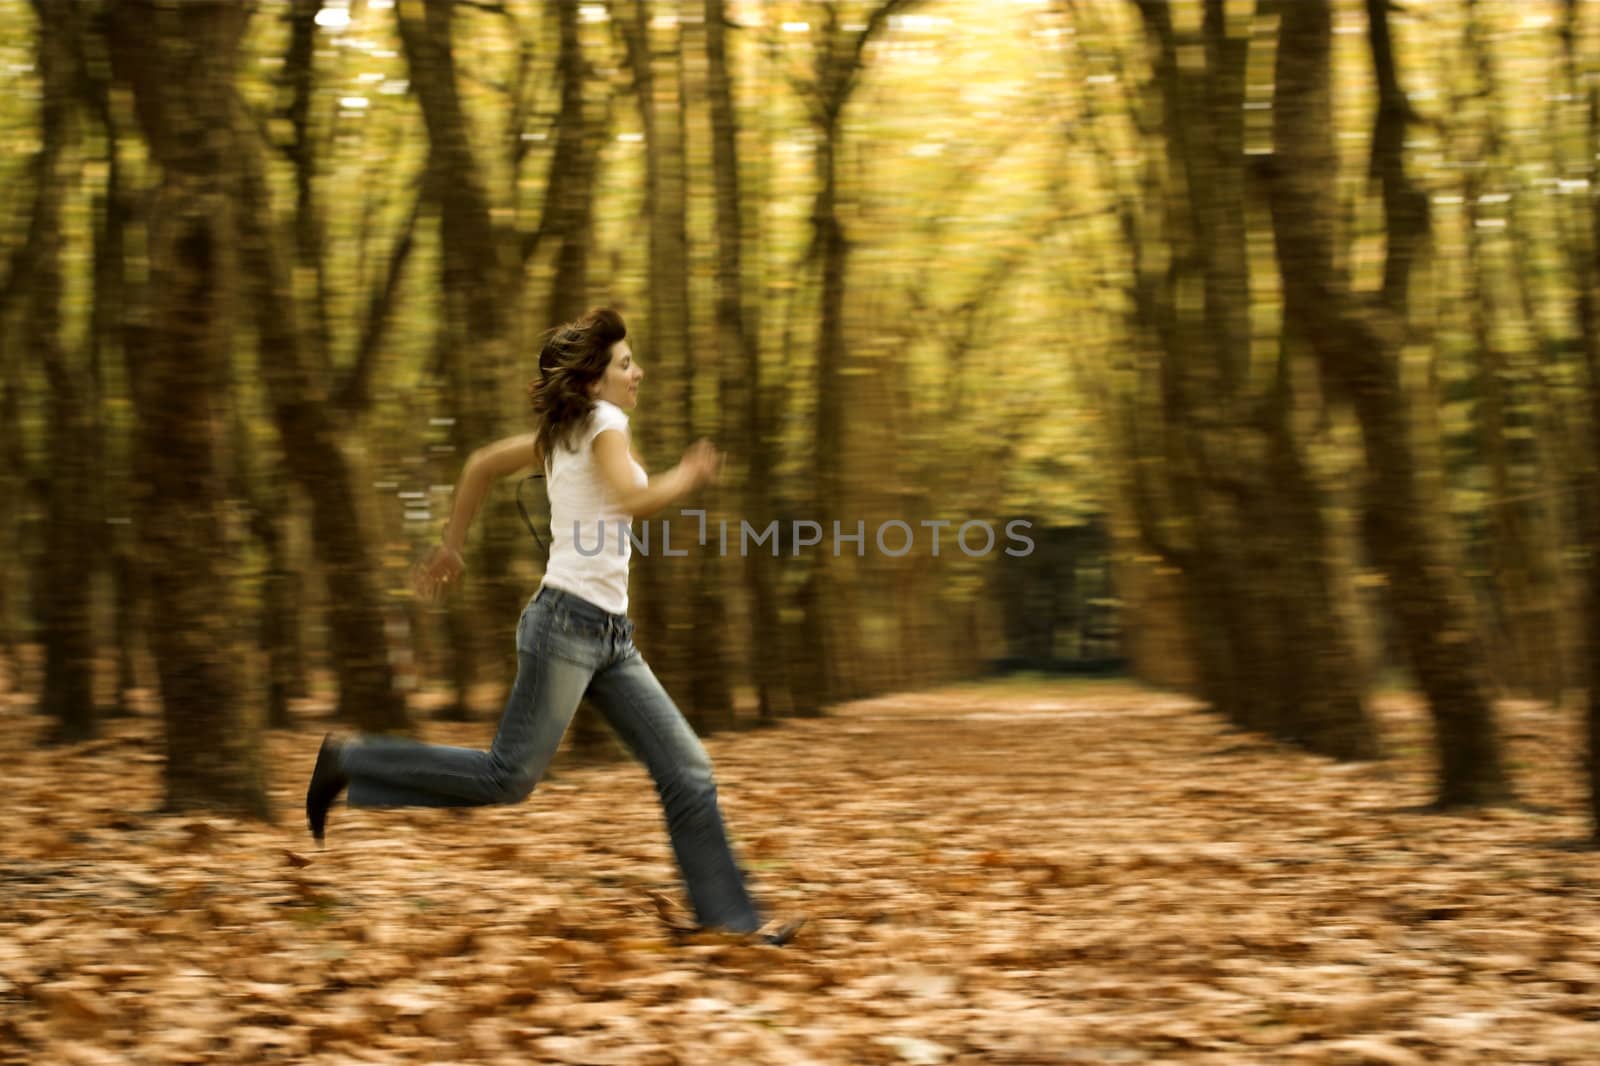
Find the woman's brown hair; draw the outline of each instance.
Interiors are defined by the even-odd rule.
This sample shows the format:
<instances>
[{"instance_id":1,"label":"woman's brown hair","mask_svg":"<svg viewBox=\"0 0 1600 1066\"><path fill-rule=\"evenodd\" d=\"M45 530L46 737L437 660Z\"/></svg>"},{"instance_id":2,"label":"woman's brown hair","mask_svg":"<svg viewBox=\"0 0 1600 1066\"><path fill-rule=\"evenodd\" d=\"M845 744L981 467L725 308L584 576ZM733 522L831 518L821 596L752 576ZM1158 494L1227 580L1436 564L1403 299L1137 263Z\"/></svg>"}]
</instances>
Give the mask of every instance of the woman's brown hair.
<instances>
[{"instance_id":1,"label":"woman's brown hair","mask_svg":"<svg viewBox=\"0 0 1600 1066\"><path fill-rule=\"evenodd\" d=\"M555 444L565 444L572 431L582 424L596 406L587 389L603 376L610 361L612 347L626 337L626 327L619 313L608 307L595 307L577 319L554 328L548 332L539 354L539 376L529 384L528 393L536 425L536 437L541 454L548 460L553 454Z\"/></svg>"}]
</instances>

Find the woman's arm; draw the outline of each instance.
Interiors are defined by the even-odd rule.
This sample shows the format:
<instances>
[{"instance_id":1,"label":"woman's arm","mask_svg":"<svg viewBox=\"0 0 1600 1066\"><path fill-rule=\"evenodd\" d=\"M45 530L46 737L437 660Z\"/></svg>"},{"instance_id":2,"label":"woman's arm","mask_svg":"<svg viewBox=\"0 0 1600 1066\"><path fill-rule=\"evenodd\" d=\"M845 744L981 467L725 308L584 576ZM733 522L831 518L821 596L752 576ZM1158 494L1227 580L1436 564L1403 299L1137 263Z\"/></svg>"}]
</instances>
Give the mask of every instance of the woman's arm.
<instances>
[{"instance_id":1,"label":"woman's arm","mask_svg":"<svg viewBox=\"0 0 1600 1066\"><path fill-rule=\"evenodd\" d=\"M460 576L465 567L461 552L471 525L484 498L494 482L539 464L541 459L535 434L524 434L502 439L478 449L468 458L454 491L452 509L442 540L419 566L415 575L415 583L418 593L431 599L446 585Z\"/></svg>"},{"instance_id":2,"label":"woman's arm","mask_svg":"<svg viewBox=\"0 0 1600 1066\"><path fill-rule=\"evenodd\" d=\"M530 433L502 439L478 449L468 458L454 492L452 510L442 541L444 546L458 552L464 546L467 534L483 499L494 482L536 465L539 460L536 435Z\"/></svg>"},{"instance_id":3,"label":"woman's arm","mask_svg":"<svg viewBox=\"0 0 1600 1066\"><path fill-rule=\"evenodd\" d=\"M643 488L636 487L626 439L620 430L604 430L595 437L592 446L600 474L617 501L618 508L631 517L647 517L704 484L715 479L720 469L721 457L708 441L699 441L688 449L680 463L664 474L651 478Z\"/></svg>"}]
</instances>

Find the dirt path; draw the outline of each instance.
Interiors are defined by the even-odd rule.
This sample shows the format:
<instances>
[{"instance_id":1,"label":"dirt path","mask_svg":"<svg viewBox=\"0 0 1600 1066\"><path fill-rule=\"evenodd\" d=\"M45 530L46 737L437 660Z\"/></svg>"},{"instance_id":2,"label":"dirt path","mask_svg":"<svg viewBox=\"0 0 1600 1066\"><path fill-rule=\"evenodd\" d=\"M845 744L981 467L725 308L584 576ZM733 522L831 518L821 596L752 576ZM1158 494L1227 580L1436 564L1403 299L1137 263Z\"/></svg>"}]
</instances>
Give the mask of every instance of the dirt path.
<instances>
[{"instance_id":1,"label":"dirt path","mask_svg":"<svg viewBox=\"0 0 1600 1066\"><path fill-rule=\"evenodd\" d=\"M37 718L0 710L9 783L0 840L0 1062L631 1063L1598 1063L1600 1052L1600 859L1549 846L1584 834L1575 716L1524 704L1503 717L1519 789L1552 810L1435 818L1401 812L1431 797L1422 715L1404 699L1381 705L1392 762L1345 767L1230 732L1183 700L1115 684L1009 683L904 695L850 705L831 718L711 739L727 819L768 908L812 917L789 950L671 941L643 904L649 888L675 889L675 873L649 781L640 769L564 766L523 806L469 811L333 811L327 850L317 853L300 825L300 791L320 734L309 730L272 736L273 786L283 825L267 828L222 818L156 817L160 744L149 720L118 721L109 739L40 756L31 749ZM493 725L438 725L429 739L481 746Z\"/></svg>"}]
</instances>

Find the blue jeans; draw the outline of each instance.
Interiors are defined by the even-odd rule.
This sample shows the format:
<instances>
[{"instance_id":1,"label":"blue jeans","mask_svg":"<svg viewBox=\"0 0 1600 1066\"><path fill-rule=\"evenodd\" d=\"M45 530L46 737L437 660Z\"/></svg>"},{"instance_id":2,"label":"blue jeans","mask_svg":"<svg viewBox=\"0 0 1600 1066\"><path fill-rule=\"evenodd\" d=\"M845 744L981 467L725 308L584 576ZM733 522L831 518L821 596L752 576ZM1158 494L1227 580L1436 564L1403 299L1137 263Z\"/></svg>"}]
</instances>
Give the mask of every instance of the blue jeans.
<instances>
[{"instance_id":1,"label":"blue jeans","mask_svg":"<svg viewBox=\"0 0 1600 1066\"><path fill-rule=\"evenodd\" d=\"M524 609L517 628L519 669L491 749L487 752L386 737L364 737L345 745L342 766L349 779L348 803L353 806L472 806L515 803L527 798L546 771L582 697L588 696L655 781L675 854L700 925L742 932L756 929L761 922L726 836L710 761L700 741L632 643L633 623L568 592L545 586Z\"/></svg>"}]
</instances>

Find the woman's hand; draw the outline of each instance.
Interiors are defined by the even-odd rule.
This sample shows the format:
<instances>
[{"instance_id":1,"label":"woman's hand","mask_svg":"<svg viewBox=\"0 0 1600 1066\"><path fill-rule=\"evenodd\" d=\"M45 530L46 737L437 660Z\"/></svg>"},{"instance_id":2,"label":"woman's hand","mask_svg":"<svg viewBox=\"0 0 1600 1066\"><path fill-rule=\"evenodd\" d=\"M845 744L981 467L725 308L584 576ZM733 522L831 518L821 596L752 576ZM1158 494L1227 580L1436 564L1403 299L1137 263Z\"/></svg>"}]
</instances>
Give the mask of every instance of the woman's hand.
<instances>
[{"instance_id":1,"label":"woman's hand","mask_svg":"<svg viewBox=\"0 0 1600 1066\"><path fill-rule=\"evenodd\" d=\"M635 480L637 469L630 461L627 440L621 430L609 429L598 433L593 442L594 453L604 485L609 488L616 509L634 517L647 517L698 488L718 479L723 457L708 440L698 441L683 453L682 460L663 475L648 477L645 486L639 486Z\"/></svg>"},{"instance_id":2,"label":"woman's hand","mask_svg":"<svg viewBox=\"0 0 1600 1066\"><path fill-rule=\"evenodd\" d=\"M413 571L413 583L418 596L430 602L437 602L449 587L458 582L465 570L465 564L460 552L441 543L433 548L429 555L419 562Z\"/></svg>"},{"instance_id":3,"label":"woman's hand","mask_svg":"<svg viewBox=\"0 0 1600 1066\"><path fill-rule=\"evenodd\" d=\"M705 438L697 441L686 450L679 465L691 491L704 485L714 483L719 479L724 458L712 442Z\"/></svg>"}]
</instances>

